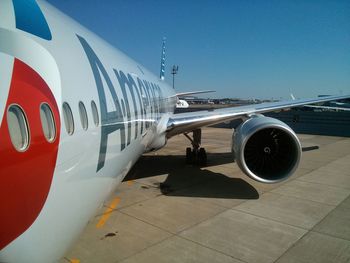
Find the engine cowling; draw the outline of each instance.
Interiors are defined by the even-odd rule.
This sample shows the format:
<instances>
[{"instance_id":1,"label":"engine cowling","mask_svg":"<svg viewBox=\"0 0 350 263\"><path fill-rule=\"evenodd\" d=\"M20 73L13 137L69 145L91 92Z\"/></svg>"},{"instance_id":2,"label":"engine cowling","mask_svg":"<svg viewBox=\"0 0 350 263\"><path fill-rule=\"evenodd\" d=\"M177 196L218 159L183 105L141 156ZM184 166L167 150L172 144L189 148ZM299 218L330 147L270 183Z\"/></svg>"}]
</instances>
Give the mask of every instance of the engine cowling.
<instances>
[{"instance_id":1,"label":"engine cowling","mask_svg":"<svg viewBox=\"0 0 350 263\"><path fill-rule=\"evenodd\" d=\"M235 156L236 161L241 170L254 180L265 183L277 183L287 178L293 174L298 167L301 156L302 150L300 142L293 130L286 124L276 119L260 115L256 115L244 122L235 130L232 140L232 150Z\"/></svg>"}]
</instances>

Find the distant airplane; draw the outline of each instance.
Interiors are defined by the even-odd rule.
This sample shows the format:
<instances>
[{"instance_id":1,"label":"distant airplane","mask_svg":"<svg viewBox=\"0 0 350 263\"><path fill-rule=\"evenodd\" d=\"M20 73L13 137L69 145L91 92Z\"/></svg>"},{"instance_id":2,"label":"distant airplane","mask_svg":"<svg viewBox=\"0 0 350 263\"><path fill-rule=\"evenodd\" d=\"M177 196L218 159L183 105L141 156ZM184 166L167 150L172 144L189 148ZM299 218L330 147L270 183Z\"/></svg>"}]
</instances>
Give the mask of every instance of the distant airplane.
<instances>
[{"instance_id":1,"label":"distant airplane","mask_svg":"<svg viewBox=\"0 0 350 263\"><path fill-rule=\"evenodd\" d=\"M302 107L318 110L322 110L341 111L350 111L350 103L346 102L331 101L327 101L321 104L324 104L322 105L305 105ZM295 100L295 98L293 94L290 94L292 100ZM319 97L326 97L330 95L328 95L323 95Z\"/></svg>"},{"instance_id":2,"label":"distant airplane","mask_svg":"<svg viewBox=\"0 0 350 263\"><path fill-rule=\"evenodd\" d=\"M341 102L335 101L332 101L325 103L325 106L337 108L347 109L350 110L350 103L348 102Z\"/></svg>"},{"instance_id":3,"label":"distant airplane","mask_svg":"<svg viewBox=\"0 0 350 263\"><path fill-rule=\"evenodd\" d=\"M350 108L346 107L332 106L327 106L317 105L319 106L313 105L306 105L303 107L311 108L317 110L326 110L330 111L328 110L335 111L350 111Z\"/></svg>"},{"instance_id":4,"label":"distant airplane","mask_svg":"<svg viewBox=\"0 0 350 263\"><path fill-rule=\"evenodd\" d=\"M204 91L195 91L191 92L177 93L176 95L177 99L176 108L188 108L189 106L188 100L189 101L193 102L195 100L191 99L187 99L189 98L185 96L188 96L198 94L209 93L216 92L211 90L208 90ZM204 100L207 102L208 102L208 100ZM202 100L204 99L199 99Z\"/></svg>"},{"instance_id":5,"label":"distant airplane","mask_svg":"<svg viewBox=\"0 0 350 263\"><path fill-rule=\"evenodd\" d=\"M189 107L189 103L186 101L188 100L178 99L176 104L176 108L187 108Z\"/></svg>"},{"instance_id":6,"label":"distant airplane","mask_svg":"<svg viewBox=\"0 0 350 263\"><path fill-rule=\"evenodd\" d=\"M235 119L245 120L233 134L233 150L238 166L251 178L264 183L277 183L292 175L298 166L301 155L301 145L296 135L284 122L261 115L266 112L326 101L348 98L349 95L260 104L209 111L173 114L177 100L174 89L139 64L98 37L46 2L31 0L1 0L0 5L0 209L0 262L54 262L59 260L76 239L96 210L115 189L138 159L145 152L161 149L173 135L193 132L192 147L187 149L187 161L205 163L206 154L201 145L201 127Z\"/></svg>"}]
</instances>

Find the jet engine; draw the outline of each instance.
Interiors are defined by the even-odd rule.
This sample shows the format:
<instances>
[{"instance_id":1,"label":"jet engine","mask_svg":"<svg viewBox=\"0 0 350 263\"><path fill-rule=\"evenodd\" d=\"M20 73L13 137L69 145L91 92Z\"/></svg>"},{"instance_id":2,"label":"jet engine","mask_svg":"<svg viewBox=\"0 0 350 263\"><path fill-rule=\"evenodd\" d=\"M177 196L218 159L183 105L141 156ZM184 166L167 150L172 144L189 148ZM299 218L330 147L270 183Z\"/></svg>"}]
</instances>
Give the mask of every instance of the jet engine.
<instances>
[{"instance_id":1,"label":"jet engine","mask_svg":"<svg viewBox=\"0 0 350 263\"><path fill-rule=\"evenodd\" d=\"M287 125L279 120L261 115L254 115L249 119L242 123L234 132L232 140L232 152L234 153L236 161L241 170L254 180L265 183L277 183L287 178L293 174L297 168L301 157L302 148L299 140L293 130Z\"/></svg>"}]
</instances>

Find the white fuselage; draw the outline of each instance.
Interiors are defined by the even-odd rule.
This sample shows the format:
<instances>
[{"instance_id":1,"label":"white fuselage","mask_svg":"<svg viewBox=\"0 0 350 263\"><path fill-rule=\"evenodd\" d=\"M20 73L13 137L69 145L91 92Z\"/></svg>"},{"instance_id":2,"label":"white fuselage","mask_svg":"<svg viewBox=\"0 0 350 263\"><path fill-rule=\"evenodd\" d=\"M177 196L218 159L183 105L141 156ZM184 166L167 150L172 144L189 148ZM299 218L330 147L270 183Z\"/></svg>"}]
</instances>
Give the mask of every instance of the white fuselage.
<instances>
[{"instance_id":1,"label":"white fuselage","mask_svg":"<svg viewBox=\"0 0 350 263\"><path fill-rule=\"evenodd\" d=\"M45 2L39 2L40 8L45 17L51 31L52 40L45 40L16 28L15 19L16 14L10 1L0 1L0 74L10 79L2 81L0 88L0 123L6 122L6 102L14 60L20 60L37 72L50 88L59 109L60 126L56 122L56 128L60 127L57 158L51 183L43 206L33 222L29 223L27 228L0 250L0 262L47 262L59 260L85 226L96 210L123 179L133 165L144 152L164 146L166 142L165 132L167 120L173 112L176 102L175 92L172 88L134 61ZM62 106L64 102L68 104L73 114L74 131L70 136L66 129ZM88 128L83 129L79 107L80 102L84 104L87 112ZM91 104L93 100L98 110L98 125L95 125ZM24 206L30 207L30 203L22 200ZM11 176L11 174L1 174L1 176ZM5 214L12 211L0 211ZM30 117L27 124L31 126Z\"/></svg>"}]
</instances>

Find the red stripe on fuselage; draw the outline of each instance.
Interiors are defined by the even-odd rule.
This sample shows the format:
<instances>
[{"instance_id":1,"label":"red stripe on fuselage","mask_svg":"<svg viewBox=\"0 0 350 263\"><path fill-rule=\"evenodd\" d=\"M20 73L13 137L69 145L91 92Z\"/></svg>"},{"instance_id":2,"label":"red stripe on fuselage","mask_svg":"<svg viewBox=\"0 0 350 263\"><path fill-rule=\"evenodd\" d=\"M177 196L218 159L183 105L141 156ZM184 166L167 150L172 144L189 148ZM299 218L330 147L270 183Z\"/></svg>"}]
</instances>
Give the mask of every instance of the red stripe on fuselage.
<instances>
[{"instance_id":1,"label":"red stripe on fuselage","mask_svg":"<svg viewBox=\"0 0 350 263\"><path fill-rule=\"evenodd\" d=\"M31 68L27 65L19 60L15 58L11 84L4 115L0 128L0 241L0 250L20 235L33 224L43 207L49 192L54 172L57 157L60 133L60 121L58 108L54 97L50 89L43 79ZM7 121L7 113L8 107L12 104L19 104L26 114L30 136L30 143L28 149L23 152L18 152L12 144L10 137ZM43 102L47 103L51 108L54 116L56 128L56 138L54 142L49 143L44 136L41 123L40 114L40 106Z\"/></svg>"}]
</instances>

